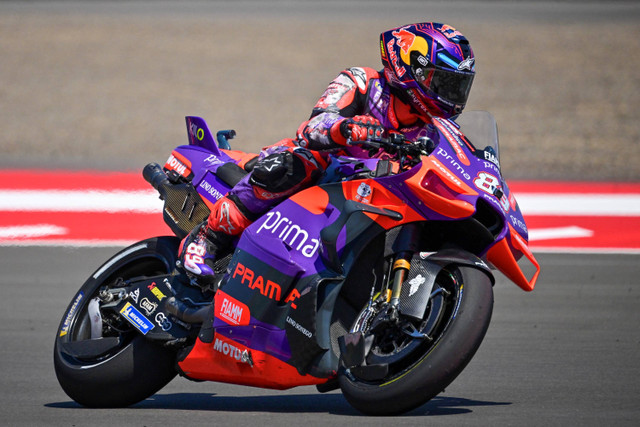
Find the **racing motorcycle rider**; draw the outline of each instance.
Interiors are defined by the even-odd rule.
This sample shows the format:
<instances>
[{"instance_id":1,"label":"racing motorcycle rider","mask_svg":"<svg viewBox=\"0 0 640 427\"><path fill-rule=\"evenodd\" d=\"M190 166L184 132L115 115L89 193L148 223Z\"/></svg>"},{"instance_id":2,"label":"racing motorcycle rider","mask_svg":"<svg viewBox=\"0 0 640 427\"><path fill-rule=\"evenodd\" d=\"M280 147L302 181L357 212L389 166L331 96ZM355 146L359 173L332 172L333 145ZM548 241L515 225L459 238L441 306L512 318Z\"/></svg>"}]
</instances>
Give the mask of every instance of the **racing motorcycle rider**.
<instances>
[{"instance_id":1,"label":"racing motorcycle rider","mask_svg":"<svg viewBox=\"0 0 640 427\"><path fill-rule=\"evenodd\" d=\"M329 85L313 109L309 120L300 125L295 139L286 139L263 149L253 169L227 195L216 202L207 220L191 232L181 244L180 259L185 269L196 276L201 285L214 278L213 266L216 253L226 247L250 224L269 209L298 191L313 186L329 164L328 152L358 157L368 157L367 151L350 144L390 132L400 132L411 140L433 134L432 117L454 118L461 113L466 103L475 73L473 52L466 38L454 28L444 24L428 22L399 27L382 33L380 39L383 70L379 71L369 68L350 68L341 72Z\"/></svg>"}]
</instances>

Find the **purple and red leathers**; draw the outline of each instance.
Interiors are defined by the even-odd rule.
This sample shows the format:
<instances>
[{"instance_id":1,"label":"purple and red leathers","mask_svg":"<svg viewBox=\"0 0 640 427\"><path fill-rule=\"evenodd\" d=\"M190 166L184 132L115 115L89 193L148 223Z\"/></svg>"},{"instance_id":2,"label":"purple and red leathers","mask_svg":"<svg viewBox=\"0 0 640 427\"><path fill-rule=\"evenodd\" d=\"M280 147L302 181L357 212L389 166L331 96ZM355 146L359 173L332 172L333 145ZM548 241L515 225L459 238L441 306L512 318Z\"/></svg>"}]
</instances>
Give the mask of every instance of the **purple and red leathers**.
<instances>
[{"instance_id":1,"label":"purple and red leathers","mask_svg":"<svg viewBox=\"0 0 640 427\"><path fill-rule=\"evenodd\" d=\"M263 149L251 173L244 177L227 195L216 202L205 226L193 231L182 246L185 268L193 273L204 276L212 274L212 252L227 245L253 221L286 198L314 184L328 165L328 153L342 152L348 156L369 158L368 152L356 146L346 145L348 139L355 142L390 131L399 132L412 139L431 134L430 119L419 114L404 97L402 93L388 85L382 73L369 68L349 68L332 81L315 106L310 119L299 127L296 140L288 139Z\"/></svg>"},{"instance_id":2,"label":"purple and red leathers","mask_svg":"<svg viewBox=\"0 0 640 427\"><path fill-rule=\"evenodd\" d=\"M393 131L402 133L411 139L429 135L433 132L430 118L421 115L402 97L402 93L389 86L381 73L369 68L349 68L332 81L313 109L311 118L299 127L296 140L284 140L263 150L253 171L232 189L226 198L232 200L247 220L252 221L285 198L313 184L326 167L329 152L343 151L348 156L369 158L368 152L356 146L345 145L348 137L355 142L365 140L371 135L380 136L381 131ZM209 218L209 226L216 230L220 229L212 214ZM239 229L243 229L241 224L243 220L239 220Z\"/></svg>"},{"instance_id":3,"label":"purple and red leathers","mask_svg":"<svg viewBox=\"0 0 640 427\"><path fill-rule=\"evenodd\" d=\"M379 72L369 68L349 68L332 81L314 108L310 119L299 127L296 140L287 140L263 150L252 172L215 204L208 220L206 234L217 245L240 233L247 225L285 198L315 183L327 165L327 151L341 151L352 157L368 157L368 152L352 145L347 145L348 140L355 142L378 136L383 132L400 132L410 140L434 136L435 132L431 122L434 117L450 118L464 110L475 74L475 58L468 41L458 30L446 24L428 22L408 25L390 30L380 35L381 57L384 69ZM203 233L193 232L183 247L201 240L194 237ZM191 245L194 251L202 252L203 244ZM206 271L195 265L193 271ZM204 260L202 256L196 255L196 260Z\"/></svg>"}]
</instances>

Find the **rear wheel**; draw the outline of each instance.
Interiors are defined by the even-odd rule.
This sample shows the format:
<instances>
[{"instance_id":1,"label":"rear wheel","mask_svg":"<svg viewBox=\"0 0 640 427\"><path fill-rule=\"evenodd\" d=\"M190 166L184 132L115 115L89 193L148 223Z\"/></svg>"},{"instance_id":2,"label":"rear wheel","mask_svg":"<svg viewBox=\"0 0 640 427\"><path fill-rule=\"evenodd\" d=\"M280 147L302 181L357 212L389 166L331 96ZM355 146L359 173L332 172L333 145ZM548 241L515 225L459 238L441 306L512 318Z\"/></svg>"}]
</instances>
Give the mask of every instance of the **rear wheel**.
<instances>
[{"instance_id":1,"label":"rear wheel","mask_svg":"<svg viewBox=\"0 0 640 427\"><path fill-rule=\"evenodd\" d=\"M457 377L471 359L479 347L489 326L493 305L492 283L488 276L480 270L462 266L451 266L439 273L434 285L431 300L423 318L419 320L401 315L397 322L386 320L383 310L373 316L364 309L355 324L360 326L370 348L366 358L366 365L387 365L388 371L384 378L372 380L355 368L343 370L339 376L339 383L343 393L350 404L360 411L370 415L390 415L404 413L421 405L437 395ZM370 320L363 322L362 316L369 316Z\"/></svg>"},{"instance_id":2,"label":"rear wheel","mask_svg":"<svg viewBox=\"0 0 640 427\"><path fill-rule=\"evenodd\" d=\"M102 289L117 287L120 281L136 277L154 276L169 273L174 268L179 240L173 237L159 237L137 243L123 250L108 261L87 280L73 299L61 321L56 337L54 349L54 366L59 383L68 396L82 405L92 407L114 407L127 406L143 400L158 391L175 377L175 352L147 340L125 321L112 314L106 313L100 322L91 322L90 315L96 315L97 309L89 307Z\"/></svg>"}]
</instances>

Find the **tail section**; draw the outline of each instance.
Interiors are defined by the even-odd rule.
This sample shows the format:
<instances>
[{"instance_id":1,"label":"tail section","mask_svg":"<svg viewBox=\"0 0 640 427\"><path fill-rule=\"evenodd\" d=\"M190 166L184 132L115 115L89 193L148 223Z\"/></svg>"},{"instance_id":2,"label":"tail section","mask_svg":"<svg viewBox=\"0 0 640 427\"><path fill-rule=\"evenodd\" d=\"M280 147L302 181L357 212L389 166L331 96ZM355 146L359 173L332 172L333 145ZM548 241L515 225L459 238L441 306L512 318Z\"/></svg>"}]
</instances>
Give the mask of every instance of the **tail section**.
<instances>
[{"instance_id":1,"label":"tail section","mask_svg":"<svg viewBox=\"0 0 640 427\"><path fill-rule=\"evenodd\" d=\"M186 116L186 122L189 140L189 145L199 146L208 150L219 156L220 152L219 149L204 119L194 116Z\"/></svg>"}]
</instances>

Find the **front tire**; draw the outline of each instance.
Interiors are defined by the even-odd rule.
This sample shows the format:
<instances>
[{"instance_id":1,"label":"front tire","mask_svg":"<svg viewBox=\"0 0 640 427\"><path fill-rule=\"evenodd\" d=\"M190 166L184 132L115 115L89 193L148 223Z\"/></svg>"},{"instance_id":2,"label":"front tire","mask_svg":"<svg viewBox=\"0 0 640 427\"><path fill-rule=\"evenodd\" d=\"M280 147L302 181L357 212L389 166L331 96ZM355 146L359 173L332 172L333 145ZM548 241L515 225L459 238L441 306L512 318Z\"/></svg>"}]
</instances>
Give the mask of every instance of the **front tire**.
<instances>
[{"instance_id":1,"label":"front tire","mask_svg":"<svg viewBox=\"0 0 640 427\"><path fill-rule=\"evenodd\" d=\"M459 375L469 362L479 347L489 326L493 305L493 293L491 280L485 273L474 268L459 266L450 269L451 284L444 285L445 280L441 274L435 285L446 286L450 291L449 307L440 314L440 326L434 326L425 318L425 324L429 323L435 335L432 342L418 346L414 343L402 343L398 348L411 349L405 357L399 349L397 354L386 355L390 361L388 377L377 381L369 381L359 378L348 370L342 370L339 376L339 383L346 400L358 410L369 415L394 415L409 411L427 402L441 392ZM374 350L366 357L375 358L378 363L385 359L385 355L373 355ZM434 314L432 309L427 317Z\"/></svg>"},{"instance_id":2,"label":"front tire","mask_svg":"<svg viewBox=\"0 0 640 427\"><path fill-rule=\"evenodd\" d=\"M67 395L79 404L90 407L119 407L131 405L147 398L162 388L175 377L175 352L147 340L132 328L123 328L117 331L111 328L100 338L91 340L91 325L88 308L90 302L104 286L114 287L119 278L126 280L134 277L153 276L171 272L175 264L179 240L174 237L159 237L139 242L121 251L104 264L85 282L68 307L59 325L54 348L54 367L59 383Z\"/></svg>"}]
</instances>

